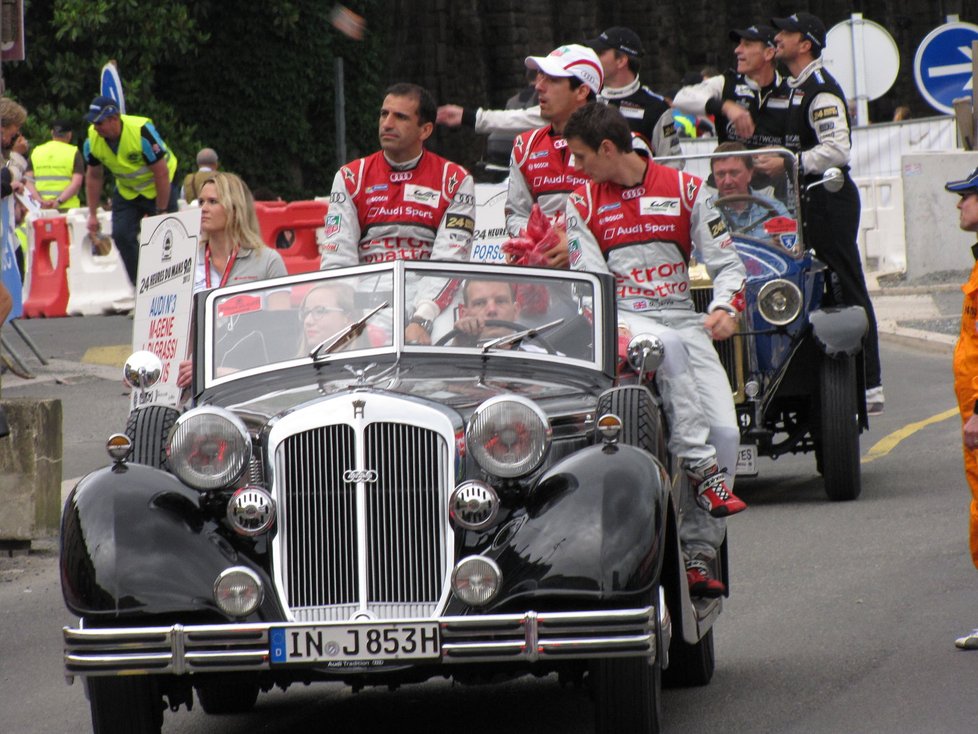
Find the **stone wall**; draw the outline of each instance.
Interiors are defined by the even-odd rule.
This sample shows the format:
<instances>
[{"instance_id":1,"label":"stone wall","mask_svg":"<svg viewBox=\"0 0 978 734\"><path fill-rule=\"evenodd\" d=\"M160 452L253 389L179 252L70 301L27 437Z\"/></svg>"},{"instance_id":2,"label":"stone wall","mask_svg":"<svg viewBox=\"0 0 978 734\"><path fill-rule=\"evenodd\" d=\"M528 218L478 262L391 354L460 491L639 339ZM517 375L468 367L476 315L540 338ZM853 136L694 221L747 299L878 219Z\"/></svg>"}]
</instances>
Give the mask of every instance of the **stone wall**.
<instances>
[{"instance_id":1,"label":"stone wall","mask_svg":"<svg viewBox=\"0 0 978 734\"><path fill-rule=\"evenodd\" d=\"M62 407L60 399L21 398L0 400L11 429L10 435L0 440L0 541L29 541L35 537L57 533L60 521L63 446L62 435Z\"/></svg>"}]
</instances>

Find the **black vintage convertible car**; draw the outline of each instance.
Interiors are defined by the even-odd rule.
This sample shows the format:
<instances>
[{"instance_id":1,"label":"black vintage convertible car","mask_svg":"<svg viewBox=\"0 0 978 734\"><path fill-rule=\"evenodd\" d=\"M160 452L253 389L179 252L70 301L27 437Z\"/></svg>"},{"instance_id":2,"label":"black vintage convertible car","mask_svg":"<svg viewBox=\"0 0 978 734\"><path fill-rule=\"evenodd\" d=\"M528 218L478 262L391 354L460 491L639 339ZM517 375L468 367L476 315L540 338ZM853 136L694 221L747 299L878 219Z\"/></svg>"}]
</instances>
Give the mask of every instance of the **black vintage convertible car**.
<instances>
[{"instance_id":1,"label":"black vintage convertible car","mask_svg":"<svg viewBox=\"0 0 978 734\"><path fill-rule=\"evenodd\" d=\"M613 279L608 276L513 267L399 262L293 276L201 293L196 303L194 383L186 410L150 404L131 413L126 430L107 441L111 464L83 478L70 494L63 515L60 564L64 598L79 624L64 629L66 674L83 680L96 733L159 733L165 711L198 704L209 714L249 711L271 687L330 680L354 686L396 686L440 676L487 684L501 676L556 673L593 691L598 733L660 731L660 684L705 685L714 673L713 629L724 599L690 599L677 531L683 475L667 456L658 398L646 381L656 364L656 340L636 335L628 352L632 369L619 376ZM144 351L127 362L126 377L138 390L160 379L159 361ZM421 326L431 337L405 342L411 325ZM715 571L727 581L722 555Z\"/></svg>"}]
</instances>

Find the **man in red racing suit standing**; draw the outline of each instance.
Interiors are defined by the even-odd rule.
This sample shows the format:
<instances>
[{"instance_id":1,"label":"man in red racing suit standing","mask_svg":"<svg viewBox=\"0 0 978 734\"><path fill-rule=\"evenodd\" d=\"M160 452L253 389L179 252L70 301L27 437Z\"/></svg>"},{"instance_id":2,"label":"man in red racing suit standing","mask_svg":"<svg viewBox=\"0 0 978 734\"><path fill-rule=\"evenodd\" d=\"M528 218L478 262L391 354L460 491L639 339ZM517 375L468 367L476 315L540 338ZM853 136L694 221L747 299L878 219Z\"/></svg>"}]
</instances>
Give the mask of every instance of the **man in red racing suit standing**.
<instances>
[{"instance_id":1,"label":"man in red racing suit standing","mask_svg":"<svg viewBox=\"0 0 978 734\"><path fill-rule=\"evenodd\" d=\"M398 83L387 89L379 120L380 151L342 166L334 178L325 225L325 240L321 250L321 269L402 259L468 261L475 221L474 179L464 168L425 149L424 144L434 130L436 105L429 92L418 84ZM427 343L430 323L441 310L434 298L416 300L413 318L405 333L405 339Z\"/></svg>"},{"instance_id":2,"label":"man in red racing suit standing","mask_svg":"<svg viewBox=\"0 0 978 734\"><path fill-rule=\"evenodd\" d=\"M516 136L510 164L510 173L506 204L506 229L514 238L526 227L533 204L538 203L543 213L551 217L564 211L568 195L579 186L587 182L587 177L574 169L572 156L562 135L564 125L574 111L595 101L603 83L603 70L596 53L590 48L575 44L558 47L546 57L526 57L526 68L538 70L536 89L539 96L541 115L551 123L547 126L524 132ZM567 264L566 243L562 242L546 254L551 267L565 268Z\"/></svg>"},{"instance_id":3,"label":"man in red racing suit standing","mask_svg":"<svg viewBox=\"0 0 978 734\"><path fill-rule=\"evenodd\" d=\"M594 104L574 113L563 131L577 166L593 180L571 194L566 210L569 261L572 269L612 273L616 277L619 321L630 333L653 333L665 342L665 360L655 374L671 429L670 450L681 458L696 497L683 497L684 511L680 529L691 592L706 596L724 593L723 584L712 576L710 564L726 533L723 517L747 508L731 491L740 435L729 381L710 338L726 339L736 331L737 317L743 309L746 272L721 217L710 205L700 178L660 165L632 148L627 122L615 108ZM688 268L693 248L713 279L714 297L705 316L694 310Z\"/></svg>"}]
</instances>

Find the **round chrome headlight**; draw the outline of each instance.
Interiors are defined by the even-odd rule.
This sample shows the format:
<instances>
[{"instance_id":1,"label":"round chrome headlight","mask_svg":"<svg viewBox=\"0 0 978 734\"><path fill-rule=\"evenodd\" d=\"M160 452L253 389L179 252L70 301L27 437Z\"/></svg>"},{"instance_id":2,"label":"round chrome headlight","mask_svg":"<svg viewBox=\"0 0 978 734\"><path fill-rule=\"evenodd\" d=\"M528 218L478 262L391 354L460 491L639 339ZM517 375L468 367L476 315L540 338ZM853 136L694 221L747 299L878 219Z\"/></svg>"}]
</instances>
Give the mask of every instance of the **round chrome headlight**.
<instances>
[{"instance_id":1,"label":"round chrome headlight","mask_svg":"<svg viewBox=\"0 0 978 734\"><path fill-rule=\"evenodd\" d=\"M802 295L800 289L792 282L782 279L775 279L764 284L758 292L757 303L761 316L772 325L779 326L787 325L797 318L802 308Z\"/></svg>"},{"instance_id":2,"label":"round chrome headlight","mask_svg":"<svg viewBox=\"0 0 978 734\"><path fill-rule=\"evenodd\" d=\"M236 532L245 536L255 536L266 532L272 527L275 516L275 504L273 499L267 491L260 487L252 486L246 486L236 491L227 506L226 515L229 523Z\"/></svg>"},{"instance_id":3,"label":"round chrome headlight","mask_svg":"<svg viewBox=\"0 0 978 734\"><path fill-rule=\"evenodd\" d=\"M162 375L163 367L161 359L155 353L145 350L133 352L126 361L123 368L123 378L130 387L140 389L149 389L158 383Z\"/></svg>"},{"instance_id":4,"label":"round chrome headlight","mask_svg":"<svg viewBox=\"0 0 978 734\"><path fill-rule=\"evenodd\" d=\"M521 476L532 471L540 465L550 444L551 430L545 414L536 404L524 398L513 396L499 396L488 400L478 407L470 419L466 432L466 444L479 465L491 475L506 478Z\"/></svg>"},{"instance_id":5,"label":"round chrome headlight","mask_svg":"<svg viewBox=\"0 0 978 734\"><path fill-rule=\"evenodd\" d=\"M450 518L454 524L466 529L478 530L489 526L497 516L499 505L498 495L492 487L480 481L466 481L455 488L450 498L449 505Z\"/></svg>"},{"instance_id":6,"label":"round chrome headlight","mask_svg":"<svg viewBox=\"0 0 978 734\"><path fill-rule=\"evenodd\" d=\"M189 411L178 418L170 435L167 450L170 468L183 482L197 490L204 491L226 487L237 480L248 465L251 457L251 441L245 426L239 418L225 410L210 406L204 406Z\"/></svg>"},{"instance_id":7,"label":"round chrome headlight","mask_svg":"<svg viewBox=\"0 0 978 734\"><path fill-rule=\"evenodd\" d=\"M452 575L452 585L455 595L464 603L474 606L482 606L495 597L502 585L502 574L496 563L487 557L481 556L472 556L464 559L457 564Z\"/></svg>"},{"instance_id":8,"label":"round chrome headlight","mask_svg":"<svg viewBox=\"0 0 978 734\"><path fill-rule=\"evenodd\" d=\"M261 603L263 596L263 587L260 579L255 572L245 567L237 566L223 570L216 580L213 591L215 603L227 615L233 617L243 617L252 613Z\"/></svg>"}]
</instances>

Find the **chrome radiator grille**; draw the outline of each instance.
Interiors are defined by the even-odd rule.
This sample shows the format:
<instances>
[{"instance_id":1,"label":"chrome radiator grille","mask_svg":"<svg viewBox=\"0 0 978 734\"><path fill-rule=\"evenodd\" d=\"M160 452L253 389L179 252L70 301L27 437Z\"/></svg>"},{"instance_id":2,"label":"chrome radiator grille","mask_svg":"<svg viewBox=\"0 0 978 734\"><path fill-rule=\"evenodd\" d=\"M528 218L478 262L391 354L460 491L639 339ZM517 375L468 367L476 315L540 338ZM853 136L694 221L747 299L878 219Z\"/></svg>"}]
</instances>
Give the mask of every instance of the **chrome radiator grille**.
<instances>
[{"instance_id":1,"label":"chrome radiator grille","mask_svg":"<svg viewBox=\"0 0 978 734\"><path fill-rule=\"evenodd\" d=\"M447 561L444 541L446 514L444 505L449 479L444 468L449 466L446 443L438 433L412 425L393 423L371 423L361 431L349 425L334 425L302 432L285 439L279 450L279 494L281 506L281 575L287 602L298 621L346 620L358 611L368 611L378 618L431 615L440 599ZM360 486L351 478L351 471L359 472Z\"/></svg>"},{"instance_id":2,"label":"chrome radiator grille","mask_svg":"<svg viewBox=\"0 0 978 734\"><path fill-rule=\"evenodd\" d=\"M741 402L744 398L744 374L743 337L735 335L733 337L722 341L714 341L714 346L719 356L730 383L735 402ZM696 312L705 313L713 297L713 287L698 287L694 286L692 291ZM738 330L743 327L742 316L738 323Z\"/></svg>"}]
</instances>

